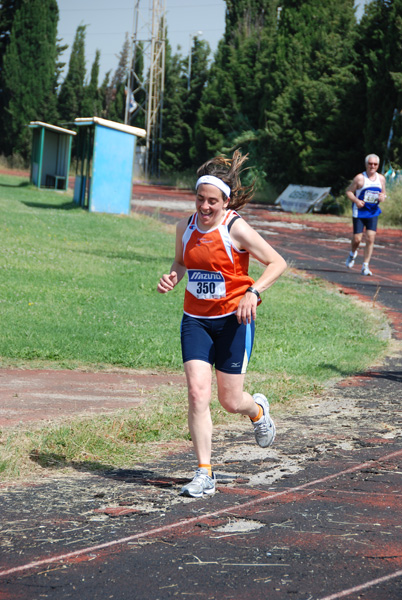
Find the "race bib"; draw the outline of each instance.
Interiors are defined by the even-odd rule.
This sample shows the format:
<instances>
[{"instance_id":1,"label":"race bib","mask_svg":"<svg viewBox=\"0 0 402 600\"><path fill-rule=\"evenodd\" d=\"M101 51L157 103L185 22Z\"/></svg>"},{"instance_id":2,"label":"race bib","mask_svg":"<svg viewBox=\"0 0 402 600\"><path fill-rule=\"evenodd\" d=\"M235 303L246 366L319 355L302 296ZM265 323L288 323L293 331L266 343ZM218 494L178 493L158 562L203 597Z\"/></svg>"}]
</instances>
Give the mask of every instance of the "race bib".
<instances>
[{"instance_id":1,"label":"race bib","mask_svg":"<svg viewBox=\"0 0 402 600\"><path fill-rule=\"evenodd\" d=\"M366 191L364 196L364 200L366 203L377 204L379 203L379 198L378 200L379 192L371 191L367 190L369 191Z\"/></svg>"},{"instance_id":2,"label":"race bib","mask_svg":"<svg viewBox=\"0 0 402 600\"><path fill-rule=\"evenodd\" d=\"M226 288L224 278L221 272L212 272L201 270L188 270L188 279L187 290L198 299L218 299L226 296Z\"/></svg>"}]
</instances>

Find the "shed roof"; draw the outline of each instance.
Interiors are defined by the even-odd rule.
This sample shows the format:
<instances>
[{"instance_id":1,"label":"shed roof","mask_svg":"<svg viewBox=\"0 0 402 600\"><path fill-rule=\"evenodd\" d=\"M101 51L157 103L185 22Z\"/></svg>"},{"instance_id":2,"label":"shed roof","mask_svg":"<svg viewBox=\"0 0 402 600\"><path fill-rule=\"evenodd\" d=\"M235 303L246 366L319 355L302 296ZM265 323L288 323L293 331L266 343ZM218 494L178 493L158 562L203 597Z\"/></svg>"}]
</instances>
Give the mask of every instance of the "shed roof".
<instances>
[{"instance_id":1,"label":"shed roof","mask_svg":"<svg viewBox=\"0 0 402 600\"><path fill-rule=\"evenodd\" d=\"M77 135L77 133L73 131L60 127L46 123L39 121L32 121L29 123L29 127L34 128L42 127L48 129L62 133L68 134L71 135Z\"/></svg>"},{"instance_id":2,"label":"shed roof","mask_svg":"<svg viewBox=\"0 0 402 600\"><path fill-rule=\"evenodd\" d=\"M75 118L74 123L79 126L81 125L98 124L107 127L125 132L134 135L138 137L146 137L146 132L144 129L123 124L108 120L98 117L92 117L90 118Z\"/></svg>"}]
</instances>

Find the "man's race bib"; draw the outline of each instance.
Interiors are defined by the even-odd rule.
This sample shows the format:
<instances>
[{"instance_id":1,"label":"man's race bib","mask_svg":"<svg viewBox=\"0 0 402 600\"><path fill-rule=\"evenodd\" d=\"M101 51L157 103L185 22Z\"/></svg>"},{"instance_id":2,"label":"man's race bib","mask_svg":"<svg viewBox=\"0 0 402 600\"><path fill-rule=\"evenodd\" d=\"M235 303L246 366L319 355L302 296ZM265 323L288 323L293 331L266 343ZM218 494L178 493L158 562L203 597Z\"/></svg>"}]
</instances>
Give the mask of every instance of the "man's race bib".
<instances>
[{"instance_id":1,"label":"man's race bib","mask_svg":"<svg viewBox=\"0 0 402 600\"><path fill-rule=\"evenodd\" d=\"M224 278L221 272L212 272L201 270L188 270L188 279L187 290L198 299L216 299L226 297L226 288Z\"/></svg>"},{"instance_id":2,"label":"man's race bib","mask_svg":"<svg viewBox=\"0 0 402 600\"><path fill-rule=\"evenodd\" d=\"M364 201L365 203L378 204L379 202L379 198L378 200L379 194L381 192L367 190L364 195Z\"/></svg>"}]
</instances>

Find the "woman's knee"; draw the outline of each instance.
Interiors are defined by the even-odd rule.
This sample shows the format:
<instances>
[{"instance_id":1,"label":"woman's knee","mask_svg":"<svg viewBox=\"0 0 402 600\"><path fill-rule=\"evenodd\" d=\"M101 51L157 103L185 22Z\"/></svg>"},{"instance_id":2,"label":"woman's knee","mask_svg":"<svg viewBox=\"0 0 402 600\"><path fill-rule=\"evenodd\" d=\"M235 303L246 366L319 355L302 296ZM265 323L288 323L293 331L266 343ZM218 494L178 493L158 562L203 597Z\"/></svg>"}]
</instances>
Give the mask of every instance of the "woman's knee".
<instances>
[{"instance_id":1,"label":"woman's knee","mask_svg":"<svg viewBox=\"0 0 402 600\"><path fill-rule=\"evenodd\" d=\"M190 410L194 412L203 412L209 409L210 402L211 398L211 386L207 382L200 380L192 380L188 382L188 401Z\"/></svg>"},{"instance_id":2,"label":"woman's knee","mask_svg":"<svg viewBox=\"0 0 402 600\"><path fill-rule=\"evenodd\" d=\"M235 414L243 412L245 400L243 388L244 382L244 374L228 374L217 371L218 395L218 399L222 407L228 412Z\"/></svg>"},{"instance_id":3,"label":"woman's knee","mask_svg":"<svg viewBox=\"0 0 402 600\"><path fill-rule=\"evenodd\" d=\"M237 414L242 412L244 403L243 394L236 394L232 391L231 393L222 393L218 394L218 398L221 405L226 411L233 414Z\"/></svg>"},{"instance_id":4,"label":"woman's knee","mask_svg":"<svg viewBox=\"0 0 402 600\"><path fill-rule=\"evenodd\" d=\"M199 361L190 361L184 364L186 374L188 393L188 399L191 404L197 404L209 403L211 395L211 369L210 365Z\"/></svg>"}]
</instances>

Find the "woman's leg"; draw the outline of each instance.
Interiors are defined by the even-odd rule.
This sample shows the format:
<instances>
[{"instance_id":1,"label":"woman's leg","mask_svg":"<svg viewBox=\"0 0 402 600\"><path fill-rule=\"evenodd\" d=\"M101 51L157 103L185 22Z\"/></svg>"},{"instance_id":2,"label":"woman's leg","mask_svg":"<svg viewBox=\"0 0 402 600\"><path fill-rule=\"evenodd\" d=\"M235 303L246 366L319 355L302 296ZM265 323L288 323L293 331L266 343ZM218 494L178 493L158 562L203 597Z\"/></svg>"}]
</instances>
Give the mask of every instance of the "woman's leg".
<instances>
[{"instance_id":1,"label":"woman's leg","mask_svg":"<svg viewBox=\"0 0 402 600\"><path fill-rule=\"evenodd\" d=\"M199 360L191 360L184 363L184 368L186 376L188 389L188 424L196 456L198 460L198 464L211 464L212 426L212 421L210 411L211 390L212 378L212 367L209 363Z\"/></svg>"},{"instance_id":2,"label":"woman's leg","mask_svg":"<svg viewBox=\"0 0 402 600\"><path fill-rule=\"evenodd\" d=\"M217 370L216 373L218 388L218 397L221 404L228 412L248 416L252 419L258 416L259 411L259 407L251 395L243 390L245 374L230 374Z\"/></svg>"},{"instance_id":3,"label":"woman's leg","mask_svg":"<svg viewBox=\"0 0 402 600\"><path fill-rule=\"evenodd\" d=\"M276 428L272 419L269 414L269 404L265 396L259 393L252 396L243 390L244 379L245 375L228 374L217 370L218 390L218 396L221 404L228 412L246 415L250 418L253 424L255 437L256 441L260 447L266 448L273 444L276 433Z\"/></svg>"}]
</instances>

